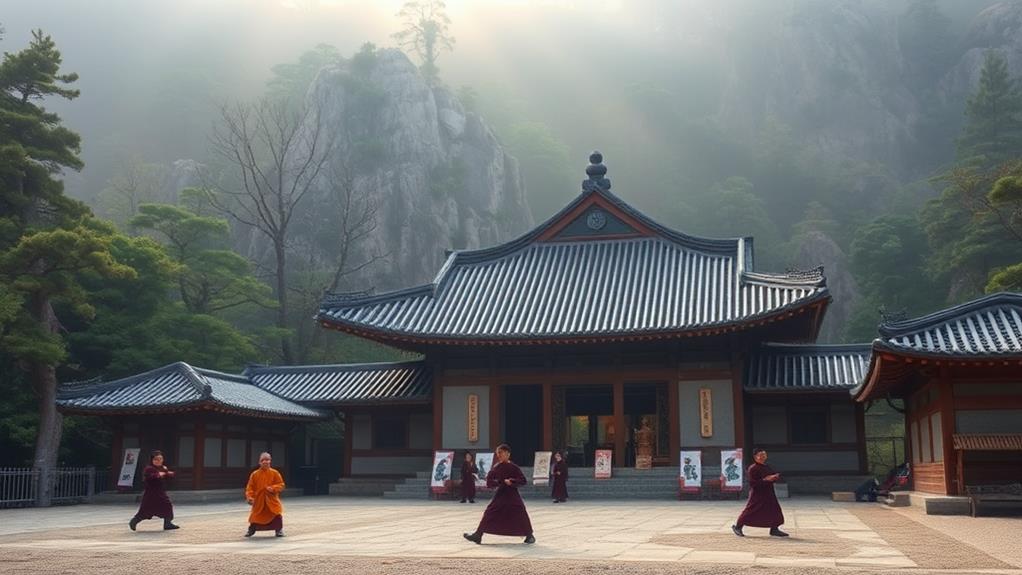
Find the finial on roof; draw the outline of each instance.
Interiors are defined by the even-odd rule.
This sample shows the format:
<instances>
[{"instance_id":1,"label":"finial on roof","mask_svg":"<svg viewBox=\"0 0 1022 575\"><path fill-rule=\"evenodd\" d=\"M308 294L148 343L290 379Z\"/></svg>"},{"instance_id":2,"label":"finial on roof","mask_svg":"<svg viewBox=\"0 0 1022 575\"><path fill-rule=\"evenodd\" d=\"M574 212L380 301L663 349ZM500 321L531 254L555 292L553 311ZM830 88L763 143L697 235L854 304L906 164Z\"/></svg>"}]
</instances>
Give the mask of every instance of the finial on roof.
<instances>
[{"instance_id":1,"label":"finial on roof","mask_svg":"<svg viewBox=\"0 0 1022 575\"><path fill-rule=\"evenodd\" d=\"M590 164L586 169L587 179L582 182L582 189L587 192L596 190L609 191L611 187L611 183L609 179L605 177L608 168L602 163L603 157L599 151L595 151L591 153L589 158Z\"/></svg>"}]
</instances>

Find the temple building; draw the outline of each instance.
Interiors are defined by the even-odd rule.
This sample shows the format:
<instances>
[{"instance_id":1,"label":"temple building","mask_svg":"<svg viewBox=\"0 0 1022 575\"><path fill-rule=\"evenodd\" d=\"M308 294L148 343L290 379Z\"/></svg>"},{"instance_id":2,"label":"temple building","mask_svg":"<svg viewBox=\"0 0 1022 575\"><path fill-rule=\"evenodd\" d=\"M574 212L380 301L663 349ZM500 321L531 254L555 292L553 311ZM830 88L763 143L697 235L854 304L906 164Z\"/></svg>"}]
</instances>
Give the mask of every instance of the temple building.
<instances>
[{"instance_id":1,"label":"temple building","mask_svg":"<svg viewBox=\"0 0 1022 575\"><path fill-rule=\"evenodd\" d=\"M535 451L563 450L571 466L593 466L595 449L612 449L614 467L637 466L637 430L647 442L641 463L678 468L680 450L702 449L708 484L715 483L720 450L763 446L796 493L851 489L868 474L864 414L867 403L888 394L913 393L909 366L927 365L899 359L904 350L873 345L817 345L815 341L831 298L822 269L773 273L756 269L753 238L713 239L690 236L661 225L613 194L600 153L592 154L581 194L553 217L515 240L489 248L451 252L431 283L382 294L331 294L323 300L315 318L323 326L417 353L422 359L401 363L250 368L235 376L177 364L111 383L66 384L57 398L63 412L105 415L115 430L114 461L126 446L162 447L197 489L214 487L252 465L263 445L285 451L290 467L331 466L342 476L403 476L430 469L433 450L487 451L503 441L527 464ZM344 419L343 446L323 453L308 431L317 421L338 416ZM967 377L953 362L936 371L932 360L926 377ZM1007 332L1022 337L1017 316ZM947 421L935 434L943 438L951 428ZM939 451L946 454L952 443L948 435ZM1018 381L997 390L1017 389ZM926 442L936 437L927 427Z\"/></svg>"}]
</instances>

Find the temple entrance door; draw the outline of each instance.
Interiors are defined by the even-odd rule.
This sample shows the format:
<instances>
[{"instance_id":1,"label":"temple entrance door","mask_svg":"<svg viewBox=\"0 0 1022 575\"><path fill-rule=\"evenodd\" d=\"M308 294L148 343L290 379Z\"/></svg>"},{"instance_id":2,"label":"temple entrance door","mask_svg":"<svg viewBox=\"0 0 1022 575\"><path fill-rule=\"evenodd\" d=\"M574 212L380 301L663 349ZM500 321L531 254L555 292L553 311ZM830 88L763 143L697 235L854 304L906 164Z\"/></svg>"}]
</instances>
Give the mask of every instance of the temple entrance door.
<instances>
[{"instance_id":1,"label":"temple entrance door","mask_svg":"<svg viewBox=\"0 0 1022 575\"><path fill-rule=\"evenodd\" d=\"M662 386L657 384L627 384L624 388L624 400L626 431L625 459L622 464L628 467L636 466L636 456L641 447L636 440L636 430L642 429L644 419L652 434L652 450L650 454L655 460L658 455L667 455L667 445L658 441L662 425L662 411L666 410L666 405L659 405L658 398L658 388Z\"/></svg>"},{"instance_id":2,"label":"temple entrance door","mask_svg":"<svg viewBox=\"0 0 1022 575\"><path fill-rule=\"evenodd\" d=\"M508 385L503 387L504 405L504 440L512 449L512 460L520 465L532 466L535 452L541 450L543 429L542 424L542 385Z\"/></svg>"},{"instance_id":3,"label":"temple entrance door","mask_svg":"<svg viewBox=\"0 0 1022 575\"><path fill-rule=\"evenodd\" d=\"M596 449L613 449L617 430L614 428L613 407L613 390L611 385L570 385L564 389L565 435L564 443L566 455L569 465L583 467L593 465Z\"/></svg>"}]
</instances>

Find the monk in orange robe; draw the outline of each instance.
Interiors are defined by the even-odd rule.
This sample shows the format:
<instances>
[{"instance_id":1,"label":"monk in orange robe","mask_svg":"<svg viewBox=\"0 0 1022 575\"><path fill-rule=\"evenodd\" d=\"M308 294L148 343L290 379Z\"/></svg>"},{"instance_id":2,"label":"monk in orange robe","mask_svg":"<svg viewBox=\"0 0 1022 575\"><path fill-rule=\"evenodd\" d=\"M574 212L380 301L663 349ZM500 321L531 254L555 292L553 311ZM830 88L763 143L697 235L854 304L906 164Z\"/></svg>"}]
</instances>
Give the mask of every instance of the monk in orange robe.
<instances>
[{"instance_id":1,"label":"monk in orange robe","mask_svg":"<svg viewBox=\"0 0 1022 575\"><path fill-rule=\"evenodd\" d=\"M259 459L259 468L251 473L246 488L246 500L252 507L249 517L249 527L245 537L251 537L256 531L269 530L275 531L276 537L284 537L282 521L282 513L283 509L280 499L280 493L285 489L285 483L280 473L271 467L272 459L270 453L262 452Z\"/></svg>"}]
</instances>

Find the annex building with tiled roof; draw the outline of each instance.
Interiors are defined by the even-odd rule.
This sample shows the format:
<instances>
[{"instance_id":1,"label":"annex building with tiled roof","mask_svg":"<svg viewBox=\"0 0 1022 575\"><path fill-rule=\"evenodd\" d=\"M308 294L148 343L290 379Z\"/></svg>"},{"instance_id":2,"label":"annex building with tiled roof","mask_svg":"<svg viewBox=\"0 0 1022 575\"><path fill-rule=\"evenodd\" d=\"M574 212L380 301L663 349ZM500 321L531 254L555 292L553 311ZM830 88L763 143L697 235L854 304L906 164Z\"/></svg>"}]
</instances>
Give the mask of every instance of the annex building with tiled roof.
<instances>
[{"instance_id":1,"label":"annex building with tiled roof","mask_svg":"<svg viewBox=\"0 0 1022 575\"><path fill-rule=\"evenodd\" d=\"M528 464L536 451L563 451L572 467L592 467L596 450L611 450L615 467L677 467L681 450L702 450L708 485L718 482L713 470L722 451L764 447L795 493L853 488L867 475L864 409L870 402L907 389L905 362L963 357L986 361L998 353L1012 362L1022 326L1010 305L992 310L981 302L965 316L958 307L937 318L884 326L873 344L819 345L816 340L831 297L822 268L776 273L756 268L753 238L710 239L691 236L661 225L611 192L601 155L593 153L581 194L547 221L514 240L490 248L452 251L431 283L385 293L327 294L314 315L319 325L419 354L420 360L399 363L304 366L253 366L235 376L178 363L117 381L64 385L57 402L64 412L103 414L115 429L114 460L128 446L161 447L184 469L193 489L217 486L250 465L261 448L274 447L294 470L326 476L404 476L430 469L434 450L489 451L498 443L510 443L517 461ZM343 435L317 444L307 430L337 417L343 421ZM636 443L637 431L648 425L653 445Z\"/></svg>"}]
</instances>

